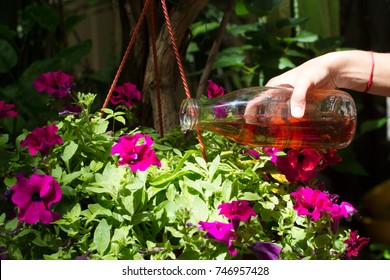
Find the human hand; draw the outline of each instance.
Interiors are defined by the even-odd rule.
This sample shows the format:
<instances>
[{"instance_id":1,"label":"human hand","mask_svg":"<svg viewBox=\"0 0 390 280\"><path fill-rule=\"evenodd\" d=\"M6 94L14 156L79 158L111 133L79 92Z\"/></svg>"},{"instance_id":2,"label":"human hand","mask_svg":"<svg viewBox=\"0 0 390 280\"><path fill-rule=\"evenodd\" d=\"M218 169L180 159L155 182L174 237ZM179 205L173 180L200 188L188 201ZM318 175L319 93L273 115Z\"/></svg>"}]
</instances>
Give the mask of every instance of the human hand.
<instances>
[{"instance_id":1,"label":"human hand","mask_svg":"<svg viewBox=\"0 0 390 280\"><path fill-rule=\"evenodd\" d=\"M337 69L333 68L332 60L327 54L308 61L297 67L271 79L265 86L275 87L278 86L285 86L293 88L293 90L290 102L291 111L291 115L296 118L300 118L304 115L306 104L306 96L312 90L320 88L329 89L334 89L337 87L338 73Z\"/></svg>"}]
</instances>

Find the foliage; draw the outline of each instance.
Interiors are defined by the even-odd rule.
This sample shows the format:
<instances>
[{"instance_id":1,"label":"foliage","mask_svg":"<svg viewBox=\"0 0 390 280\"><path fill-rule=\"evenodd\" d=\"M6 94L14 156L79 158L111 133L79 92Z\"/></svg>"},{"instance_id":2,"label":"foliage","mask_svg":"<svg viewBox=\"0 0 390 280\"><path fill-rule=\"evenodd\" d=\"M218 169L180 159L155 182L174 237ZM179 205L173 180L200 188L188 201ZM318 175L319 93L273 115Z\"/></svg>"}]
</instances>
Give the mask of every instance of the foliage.
<instances>
[{"instance_id":1,"label":"foliage","mask_svg":"<svg viewBox=\"0 0 390 280\"><path fill-rule=\"evenodd\" d=\"M37 94L31 86L35 78L43 72L60 69L71 71L88 53L92 47L90 40L68 48L55 35L61 28L57 12L44 2L32 1L31 5L23 6L20 19L23 28L17 34L11 28L1 25L0 31L4 38L0 40L0 74L5 78L1 85L1 96L8 102L15 103L19 113L18 118L5 118L1 120L2 132L0 136L0 176L1 180L0 251L2 258L21 259L233 259L254 258L258 256L253 249L260 243L271 243L282 248L278 259L331 259L348 258L348 248L344 242L350 239L351 231L343 226L336 232L332 231L333 218L326 214L315 220L305 215L298 215L291 193L308 184L317 189L317 177L309 182L289 182L265 150L256 149L257 157L248 152L248 148L211 133L203 132L208 161L204 159L194 135L184 135L178 129L168 132L162 138L151 128L137 127L133 109L120 105L114 109L105 108L101 112L96 110L100 105L98 94L78 93L73 104L82 107L81 112L59 111L66 100L49 99L42 94ZM214 78L231 82L233 87L263 84L267 79L310 58L321 44L314 45L319 38L316 34L303 30L297 34L282 35L284 29L293 28L305 22L305 18L282 18L275 23L269 22L267 17L282 1L243 1L237 1L235 20L228 27L228 39L234 44L226 44L221 50L214 65ZM34 173L50 175L60 184L62 199L50 209L62 217L49 224L37 223L30 224L17 219L18 209L12 201L12 188L17 184L20 174L30 179ZM133 171L126 165L120 165L118 155L112 155L112 148L122 135L135 135L139 133L148 135L154 139L153 149L161 162L161 167L152 164L146 171ZM200 221L230 223L229 217L220 214L219 205L247 200L257 215L240 222L233 235L232 244L237 251L234 256L230 254L225 243L213 238L198 226ZM211 5L206 12L207 18L192 25L193 36L187 57L195 72L202 68L212 38L211 34L219 24L222 13ZM35 126L44 124L56 125L63 142L55 145L47 154L38 152L34 157L20 144ZM42 53L22 65L30 37L41 38L50 53L46 58ZM66 32L70 32L81 18L69 17L65 21ZM78 79L75 84L84 88L89 81ZM244 20L249 14L256 18L252 23ZM277 157L285 157L286 153L281 151ZM36 16L44 12L45 16Z\"/></svg>"},{"instance_id":2,"label":"foliage","mask_svg":"<svg viewBox=\"0 0 390 280\"><path fill-rule=\"evenodd\" d=\"M56 136L49 147L37 148L32 155L28 148L20 145L30 133L24 131L14 143L8 142L6 133L2 135L1 154L8 154L9 161L0 166L0 175L4 179L0 189L3 194L3 209L0 222L1 235L0 242L4 257L15 259L199 259L231 259L254 258L260 254L256 249L272 244L277 255L272 257L283 259L338 259L346 256L348 246L343 243L349 239L350 231L346 229L333 232L331 228L334 219L324 212L315 219L297 213L292 192L302 187L302 182L288 182L272 161L272 157L263 150L247 152L249 148L229 141L221 136L205 133L208 162L204 159L194 138L175 129L162 138L148 128L137 128L131 131L126 127L111 130L110 120L115 119L126 122L122 116L132 115L132 108L120 106L105 115L91 110L96 95L77 93L76 105L82 108L82 112L61 114L58 120L50 124ZM61 186L62 196L58 203L58 191L53 206L46 209L54 212L51 223L29 222L20 218L22 207L15 207L15 193L23 188L20 178L32 178L36 174L45 174L50 176ZM145 171L135 170L126 164L121 165L118 157L111 149L122 135L151 135L154 140L152 148L159 160L158 164L152 164ZM229 231L231 244L235 249L234 254L230 254L223 239L211 238L198 223L205 222L233 223L234 231ZM229 212L229 205L236 202L250 208L251 214L234 222L234 217L243 217ZM39 201L32 192L30 200L34 203ZM315 187L317 178L305 184ZM278 152L277 157L285 157L285 152ZM225 204L223 211L218 208Z\"/></svg>"}]
</instances>

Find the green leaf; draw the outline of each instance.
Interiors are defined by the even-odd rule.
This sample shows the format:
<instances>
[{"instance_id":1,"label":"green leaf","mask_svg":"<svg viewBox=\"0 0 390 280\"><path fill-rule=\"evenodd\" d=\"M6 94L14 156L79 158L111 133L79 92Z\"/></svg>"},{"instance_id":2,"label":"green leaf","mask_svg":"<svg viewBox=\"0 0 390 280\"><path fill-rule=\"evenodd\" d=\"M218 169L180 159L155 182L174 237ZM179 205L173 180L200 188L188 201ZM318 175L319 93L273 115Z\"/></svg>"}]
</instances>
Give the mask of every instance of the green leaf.
<instances>
[{"instance_id":1,"label":"green leaf","mask_svg":"<svg viewBox=\"0 0 390 280\"><path fill-rule=\"evenodd\" d=\"M83 172L81 171L77 171L69 174L67 174L61 178L60 182L64 185L68 185L69 184L75 179L81 176L82 174L83 176Z\"/></svg>"},{"instance_id":2,"label":"green leaf","mask_svg":"<svg viewBox=\"0 0 390 280\"><path fill-rule=\"evenodd\" d=\"M72 141L70 141L68 145L65 148L61 157L64 161L65 162L69 162L69 160L73 157L76 152L78 148L78 144Z\"/></svg>"},{"instance_id":3,"label":"green leaf","mask_svg":"<svg viewBox=\"0 0 390 280\"><path fill-rule=\"evenodd\" d=\"M104 163L99 161L92 160L90 164L90 167L91 171L96 172L100 170L104 165Z\"/></svg>"},{"instance_id":4,"label":"green leaf","mask_svg":"<svg viewBox=\"0 0 390 280\"><path fill-rule=\"evenodd\" d=\"M240 16L243 16L249 14L249 12L244 2L244 0L238 0L235 6L235 13Z\"/></svg>"},{"instance_id":5,"label":"green leaf","mask_svg":"<svg viewBox=\"0 0 390 280\"><path fill-rule=\"evenodd\" d=\"M103 218L97 226L94 232L94 236L93 241L95 245L98 252L102 255L104 254L104 253L107 249L110 243L111 234L110 236L110 234L111 226L109 226L106 220L104 219Z\"/></svg>"},{"instance_id":6,"label":"green leaf","mask_svg":"<svg viewBox=\"0 0 390 280\"><path fill-rule=\"evenodd\" d=\"M126 121L124 117L122 116L115 116L115 120L125 125L126 123Z\"/></svg>"},{"instance_id":7,"label":"green leaf","mask_svg":"<svg viewBox=\"0 0 390 280\"><path fill-rule=\"evenodd\" d=\"M383 118L369 120L363 121L361 125L360 126L359 136L360 136L368 132L378 129L387 124L387 117L383 117Z\"/></svg>"},{"instance_id":8,"label":"green leaf","mask_svg":"<svg viewBox=\"0 0 390 280\"><path fill-rule=\"evenodd\" d=\"M218 156L220 155L216 156L214 160L211 163L209 167L209 178L211 181L214 176L216 172L217 171L220 164L220 156Z\"/></svg>"},{"instance_id":9,"label":"green leaf","mask_svg":"<svg viewBox=\"0 0 390 280\"><path fill-rule=\"evenodd\" d=\"M7 177L5 178L4 179L4 184L8 187L10 188L11 187L17 183L17 179L14 177Z\"/></svg>"},{"instance_id":10,"label":"green leaf","mask_svg":"<svg viewBox=\"0 0 390 280\"><path fill-rule=\"evenodd\" d=\"M113 114L114 116L114 111L112 109L108 108L102 108L101 111L108 115L112 116Z\"/></svg>"},{"instance_id":11,"label":"green leaf","mask_svg":"<svg viewBox=\"0 0 390 280\"><path fill-rule=\"evenodd\" d=\"M10 71L18 62L18 57L16 52L10 43L2 39L0 39L0 73L6 73Z\"/></svg>"},{"instance_id":12,"label":"green leaf","mask_svg":"<svg viewBox=\"0 0 390 280\"><path fill-rule=\"evenodd\" d=\"M65 69L69 69L73 67L76 64L81 61L82 58L89 54L92 48L92 43L89 39L79 44L74 46L75 47L68 48L60 52L57 56L63 64L62 68Z\"/></svg>"},{"instance_id":13,"label":"green leaf","mask_svg":"<svg viewBox=\"0 0 390 280\"><path fill-rule=\"evenodd\" d=\"M0 136L0 146L1 146L5 145L8 141L9 139L9 135L7 134L3 134L1 135Z\"/></svg>"},{"instance_id":14,"label":"green leaf","mask_svg":"<svg viewBox=\"0 0 390 280\"><path fill-rule=\"evenodd\" d=\"M76 203L69 213L67 215L68 218L73 222L78 220L80 216L81 212L81 207L79 203Z\"/></svg>"}]
</instances>

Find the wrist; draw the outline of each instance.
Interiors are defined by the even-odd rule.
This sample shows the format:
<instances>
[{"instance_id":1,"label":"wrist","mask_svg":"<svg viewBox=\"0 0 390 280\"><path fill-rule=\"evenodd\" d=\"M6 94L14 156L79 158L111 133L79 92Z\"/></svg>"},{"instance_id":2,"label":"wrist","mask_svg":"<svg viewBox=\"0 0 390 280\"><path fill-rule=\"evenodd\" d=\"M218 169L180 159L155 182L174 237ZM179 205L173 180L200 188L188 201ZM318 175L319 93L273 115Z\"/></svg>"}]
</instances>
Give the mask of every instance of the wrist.
<instances>
[{"instance_id":1,"label":"wrist","mask_svg":"<svg viewBox=\"0 0 390 280\"><path fill-rule=\"evenodd\" d=\"M366 51L354 50L349 50L347 51L342 51L330 53L328 59L336 87L341 88L349 89L359 91L368 91L367 87L371 85L372 81L373 67L373 61L374 57L372 57L370 52Z\"/></svg>"}]
</instances>

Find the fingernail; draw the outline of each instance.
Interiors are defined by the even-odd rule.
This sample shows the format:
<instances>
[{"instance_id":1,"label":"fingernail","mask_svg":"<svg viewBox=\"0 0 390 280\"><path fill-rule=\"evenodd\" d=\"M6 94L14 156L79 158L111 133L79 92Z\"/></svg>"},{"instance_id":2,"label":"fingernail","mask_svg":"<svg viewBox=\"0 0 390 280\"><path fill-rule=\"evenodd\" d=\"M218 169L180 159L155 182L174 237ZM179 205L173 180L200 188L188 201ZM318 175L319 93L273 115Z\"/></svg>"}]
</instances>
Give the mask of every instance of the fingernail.
<instances>
[{"instance_id":1,"label":"fingernail","mask_svg":"<svg viewBox=\"0 0 390 280\"><path fill-rule=\"evenodd\" d=\"M300 118L304 115L304 111L302 107L300 106L295 106L294 108L293 106L291 113L293 117Z\"/></svg>"}]
</instances>

